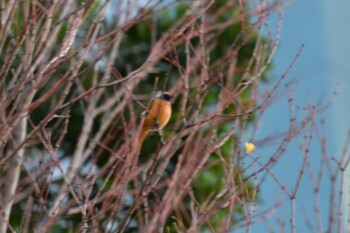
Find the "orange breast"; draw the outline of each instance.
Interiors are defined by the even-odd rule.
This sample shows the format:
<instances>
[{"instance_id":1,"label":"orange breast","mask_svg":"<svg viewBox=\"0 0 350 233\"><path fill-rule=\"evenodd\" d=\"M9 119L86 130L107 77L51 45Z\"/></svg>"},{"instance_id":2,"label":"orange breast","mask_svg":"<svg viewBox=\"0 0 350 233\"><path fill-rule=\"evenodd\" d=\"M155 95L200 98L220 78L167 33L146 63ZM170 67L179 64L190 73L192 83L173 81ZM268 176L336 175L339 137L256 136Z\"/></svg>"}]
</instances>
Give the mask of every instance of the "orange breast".
<instances>
[{"instance_id":1,"label":"orange breast","mask_svg":"<svg viewBox=\"0 0 350 233\"><path fill-rule=\"evenodd\" d=\"M151 130L155 130L164 128L169 121L172 113L171 104L167 101L160 99L156 99L153 104L152 108L150 110L147 114L145 119L144 126L143 128Z\"/></svg>"}]
</instances>

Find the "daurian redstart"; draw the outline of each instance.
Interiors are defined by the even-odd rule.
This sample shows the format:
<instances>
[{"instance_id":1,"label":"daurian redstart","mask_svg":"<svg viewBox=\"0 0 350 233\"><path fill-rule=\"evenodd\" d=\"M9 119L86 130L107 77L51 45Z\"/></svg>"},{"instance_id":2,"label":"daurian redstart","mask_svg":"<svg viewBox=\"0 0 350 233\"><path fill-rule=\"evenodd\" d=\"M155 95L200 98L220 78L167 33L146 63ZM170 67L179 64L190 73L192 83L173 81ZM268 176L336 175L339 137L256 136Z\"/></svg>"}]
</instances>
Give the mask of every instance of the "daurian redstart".
<instances>
[{"instance_id":1,"label":"daurian redstart","mask_svg":"<svg viewBox=\"0 0 350 233\"><path fill-rule=\"evenodd\" d=\"M170 119L172 112L171 104L170 100L173 98L170 94L166 92L162 92L157 95L151 106L150 110L146 112L145 120L144 120L143 124L139 137L137 147L137 151L140 152L143 142L147 135L152 131L156 131L162 129L166 126Z\"/></svg>"}]
</instances>

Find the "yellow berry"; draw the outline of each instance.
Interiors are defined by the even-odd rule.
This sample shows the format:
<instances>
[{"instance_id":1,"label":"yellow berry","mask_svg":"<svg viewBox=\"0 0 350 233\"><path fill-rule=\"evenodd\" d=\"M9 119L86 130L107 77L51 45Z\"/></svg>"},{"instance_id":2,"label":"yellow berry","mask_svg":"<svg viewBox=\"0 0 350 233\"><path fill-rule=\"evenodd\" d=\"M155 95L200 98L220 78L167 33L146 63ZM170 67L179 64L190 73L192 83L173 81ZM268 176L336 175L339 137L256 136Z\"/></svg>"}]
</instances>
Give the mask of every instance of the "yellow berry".
<instances>
[{"instance_id":1,"label":"yellow berry","mask_svg":"<svg viewBox=\"0 0 350 233\"><path fill-rule=\"evenodd\" d=\"M246 153L250 153L254 152L255 148L255 145L254 144L250 142L246 142L245 145L245 147Z\"/></svg>"}]
</instances>

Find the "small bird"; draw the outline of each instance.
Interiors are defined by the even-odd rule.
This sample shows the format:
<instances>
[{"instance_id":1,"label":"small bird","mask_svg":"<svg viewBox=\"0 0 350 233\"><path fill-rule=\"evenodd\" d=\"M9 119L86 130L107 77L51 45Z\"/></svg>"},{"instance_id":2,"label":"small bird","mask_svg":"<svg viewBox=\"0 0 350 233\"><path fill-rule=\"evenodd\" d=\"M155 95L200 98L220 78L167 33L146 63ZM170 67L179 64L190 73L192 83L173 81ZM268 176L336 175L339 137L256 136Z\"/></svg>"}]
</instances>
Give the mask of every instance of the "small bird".
<instances>
[{"instance_id":1,"label":"small bird","mask_svg":"<svg viewBox=\"0 0 350 233\"><path fill-rule=\"evenodd\" d=\"M140 151L144 140L150 132L155 131L162 129L166 126L170 119L172 113L171 102L170 102L173 97L167 92L162 92L158 94L153 102L149 111L147 111L140 134L138 139L137 150L138 154Z\"/></svg>"}]
</instances>

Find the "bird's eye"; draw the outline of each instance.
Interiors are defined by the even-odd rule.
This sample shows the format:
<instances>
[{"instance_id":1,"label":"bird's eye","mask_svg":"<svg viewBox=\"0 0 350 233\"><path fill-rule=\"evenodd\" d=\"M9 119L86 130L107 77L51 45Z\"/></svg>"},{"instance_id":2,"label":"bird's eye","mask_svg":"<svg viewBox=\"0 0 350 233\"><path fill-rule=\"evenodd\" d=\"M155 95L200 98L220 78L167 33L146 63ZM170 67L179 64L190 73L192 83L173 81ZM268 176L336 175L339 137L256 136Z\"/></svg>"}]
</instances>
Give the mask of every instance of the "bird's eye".
<instances>
[{"instance_id":1,"label":"bird's eye","mask_svg":"<svg viewBox=\"0 0 350 233\"><path fill-rule=\"evenodd\" d=\"M163 96L164 99L168 101L169 101L173 98L170 94L166 93L164 93Z\"/></svg>"}]
</instances>

